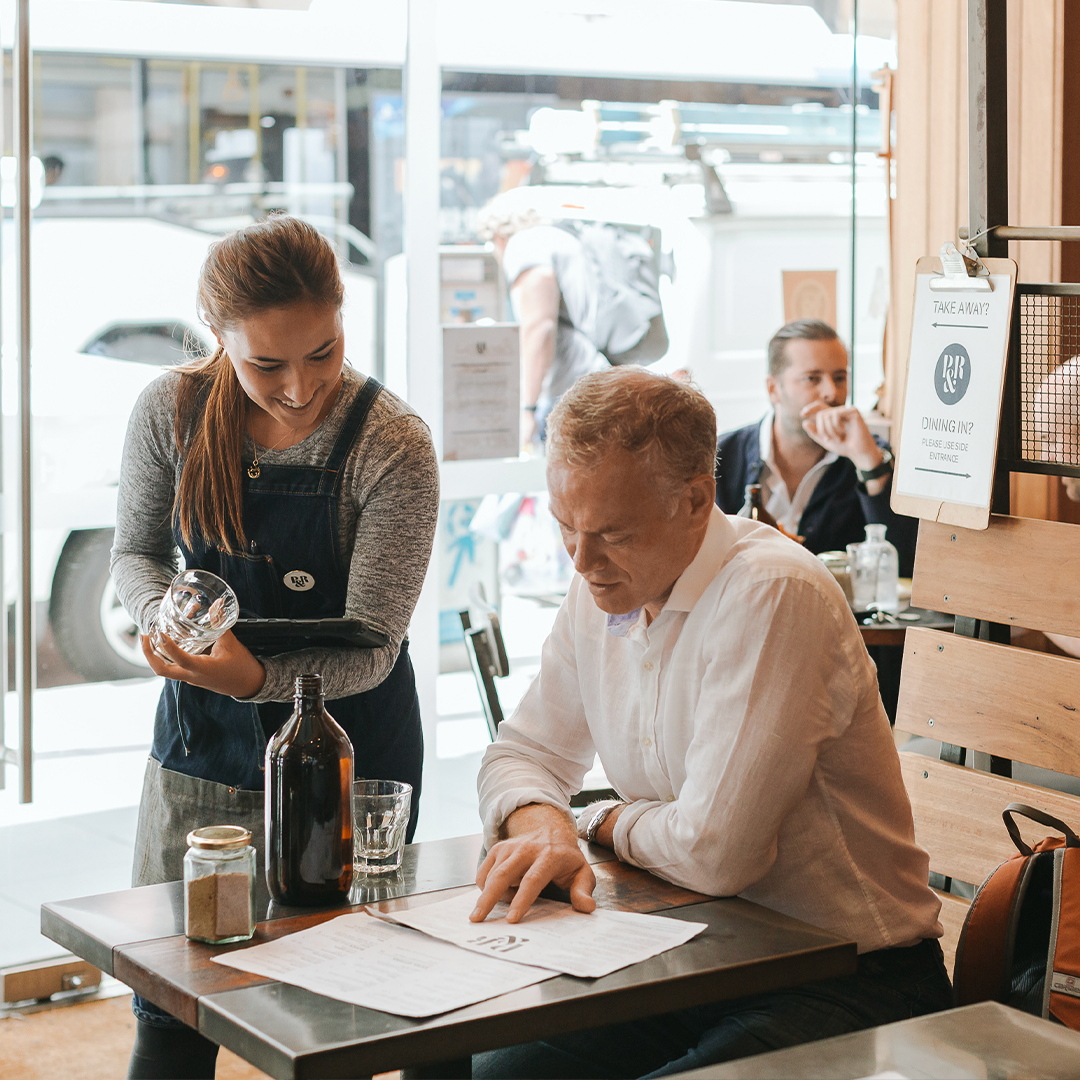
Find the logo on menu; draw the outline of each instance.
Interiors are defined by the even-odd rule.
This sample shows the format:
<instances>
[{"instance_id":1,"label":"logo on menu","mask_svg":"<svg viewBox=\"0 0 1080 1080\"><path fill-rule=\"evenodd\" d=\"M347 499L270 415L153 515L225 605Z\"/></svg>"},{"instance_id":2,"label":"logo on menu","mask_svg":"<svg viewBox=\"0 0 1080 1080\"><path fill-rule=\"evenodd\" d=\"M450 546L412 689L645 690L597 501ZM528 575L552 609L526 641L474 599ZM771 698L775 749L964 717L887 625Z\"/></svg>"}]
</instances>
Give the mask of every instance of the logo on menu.
<instances>
[{"instance_id":1,"label":"logo on menu","mask_svg":"<svg viewBox=\"0 0 1080 1080\"><path fill-rule=\"evenodd\" d=\"M970 358L966 350L962 345L955 343L947 346L938 359L934 374L934 386L938 397L945 405L953 405L960 401L967 392L970 380Z\"/></svg>"},{"instance_id":2,"label":"logo on menu","mask_svg":"<svg viewBox=\"0 0 1080 1080\"><path fill-rule=\"evenodd\" d=\"M301 592L305 592L311 590L315 583L314 578L310 573L300 570L289 571L284 577L283 581L286 587L292 591Z\"/></svg>"}]
</instances>

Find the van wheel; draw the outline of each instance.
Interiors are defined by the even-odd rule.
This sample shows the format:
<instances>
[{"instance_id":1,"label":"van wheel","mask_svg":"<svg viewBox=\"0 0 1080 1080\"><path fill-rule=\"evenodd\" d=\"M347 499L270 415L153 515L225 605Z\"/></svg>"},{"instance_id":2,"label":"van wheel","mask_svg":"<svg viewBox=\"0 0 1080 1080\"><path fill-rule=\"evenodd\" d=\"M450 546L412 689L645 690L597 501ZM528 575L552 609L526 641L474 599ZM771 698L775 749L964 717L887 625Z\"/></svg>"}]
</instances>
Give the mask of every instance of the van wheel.
<instances>
[{"instance_id":1,"label":"van wheel","mask_svg":"<svg viewBox=\"0 0 1080 1080\"><path fill-rule=\"evenodd\" d=\"M108 681L153 675L141 652L138 628L118 600L109 568L114 529L78 530L69 534L61 554L53 580L49 606L49 618L54 639L61 654L70 667L89 681Z\"/></svg>"}]
</instances>

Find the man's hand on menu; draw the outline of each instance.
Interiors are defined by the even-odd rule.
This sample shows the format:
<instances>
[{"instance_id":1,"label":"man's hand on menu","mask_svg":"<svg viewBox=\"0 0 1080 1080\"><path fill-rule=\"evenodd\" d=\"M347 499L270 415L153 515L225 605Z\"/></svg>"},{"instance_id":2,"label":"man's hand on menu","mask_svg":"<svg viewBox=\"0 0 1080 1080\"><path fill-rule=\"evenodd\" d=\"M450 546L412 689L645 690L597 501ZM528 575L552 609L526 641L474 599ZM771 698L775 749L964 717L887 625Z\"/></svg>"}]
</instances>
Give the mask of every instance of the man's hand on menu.
<instances>
[{"instance_id":1,"label":"man's hand on menu","mask_svg":"<svg viewBox=\"0 0 1080 1080\"><path fill-rule=\"evenodd\" d=\"M226 631L214 644L210 652L202 655L194 655L181 650L168 635L162 634L159 639L159 647L168 659L164 659L153 649L148 636L141 636L142 651L155 674L184 682L228 696L242 699L254 696L264 685L266 674L263 665L230 631Z\"/></svg>"},{"instance_id":2,"label":"man's hand on menu","mask_svg":"<svg viewBox=\"0 0 1080 1080\"><path fill-rule=\"evenodd\" d=\"M596 884L595 877L579 846L575 828L564 814L552 806L531 804L514 811L504 824L505 838L493 846L478 871L476 881L482 892L470 917L473 922L483 921L498 902L516 888L507 916L507 922L518 922L545 887L552 882L569 892L572 905L577 911L592 912L596 906L592 894Z\"/></svg>"}]
</instances>

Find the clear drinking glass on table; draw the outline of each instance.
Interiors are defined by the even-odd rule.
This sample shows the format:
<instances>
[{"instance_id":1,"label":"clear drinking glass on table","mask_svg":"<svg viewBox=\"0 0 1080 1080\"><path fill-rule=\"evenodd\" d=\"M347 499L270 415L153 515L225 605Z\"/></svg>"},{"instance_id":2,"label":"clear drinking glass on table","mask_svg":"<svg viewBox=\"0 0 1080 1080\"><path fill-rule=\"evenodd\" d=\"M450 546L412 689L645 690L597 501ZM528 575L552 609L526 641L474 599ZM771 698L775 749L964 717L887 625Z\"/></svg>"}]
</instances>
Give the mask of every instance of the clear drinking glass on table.
<instances>
[{"instance_id":1,"label":"clear drinking glass on table","mask_svg":"<svg viewBox=\"0 0 1080 1080\"><path fill-rule=\"evenodd\" d=\"M239 613L239 604L236 595L227 583L215 574L201 570L185 570L176 576L161 601L156 622L150 633L151 646L158 655L167 660L161 648L161 635L167 635L184 651L190 654L199 654L209 649L217 639L236 623Z\"/></svg>"},{"instance_id":2,"label":"clear drinking glass on table","mask_svg":"<svg viewBox=\"0 0 1080 1080\"><path fill-rule=\"evenodd\" d=\"M353 818L354 872L365 875L389 873L398 869L401 864L406 831L410 815L412 786L404 782L381 780L357 779L353 786Z\"/></svg>"}]
</instances>

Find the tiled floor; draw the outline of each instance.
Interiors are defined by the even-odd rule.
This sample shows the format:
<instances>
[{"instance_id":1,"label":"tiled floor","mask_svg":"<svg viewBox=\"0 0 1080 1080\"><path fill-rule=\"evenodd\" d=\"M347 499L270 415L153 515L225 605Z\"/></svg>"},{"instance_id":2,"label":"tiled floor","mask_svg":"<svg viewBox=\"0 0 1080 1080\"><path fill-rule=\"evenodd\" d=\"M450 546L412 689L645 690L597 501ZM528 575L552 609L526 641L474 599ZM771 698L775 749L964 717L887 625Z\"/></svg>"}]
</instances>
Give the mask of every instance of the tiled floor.
<instances>
[{"instance_id":1,"label":"tiled floor","mask_svg":"<svg viewBox=\"0 0 1080 1080\"><path fill-rule=\"evenodd\" d=\"M137 811L135 806L0 828L0 866L4 867L0 883L0 967L8 967L63 953L58 946L38 934L40 904L48 900L123 889L129 886Z\"/></svg>"},{"instance_id":2,"label":"tiled floor","mask_svg":"<svg viewBox=\"0 0 1080 1080\"><path fill-rule=\"evenodd\" d=\"M156 679L121 683L66 686L40 690L35 697L35 744L34 803L20 806L13 786L0 791L0 969L60 955L63 950L38 933L40 904L44 901L122 889L129 885L139 792L151 737L154 707L160 688ZM471 671L440 675L437 688L438 719L426 750L424 788L416 841L473 833L479 830L475 781L482 753L489 739ZM507 714L524 692L537 668L540 647L555 615L554 608L512 598L504 604L503 624L512 673L499 684L500 696ZM14 695L7 695L7 729L10 737L17 713ZM14 784L14 769L8 769L9 786Z\"/></svg>"}]
</instances>

